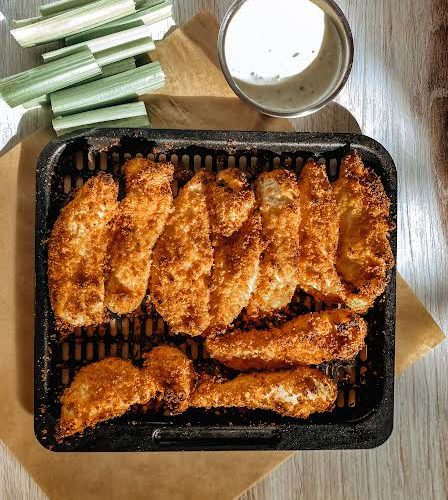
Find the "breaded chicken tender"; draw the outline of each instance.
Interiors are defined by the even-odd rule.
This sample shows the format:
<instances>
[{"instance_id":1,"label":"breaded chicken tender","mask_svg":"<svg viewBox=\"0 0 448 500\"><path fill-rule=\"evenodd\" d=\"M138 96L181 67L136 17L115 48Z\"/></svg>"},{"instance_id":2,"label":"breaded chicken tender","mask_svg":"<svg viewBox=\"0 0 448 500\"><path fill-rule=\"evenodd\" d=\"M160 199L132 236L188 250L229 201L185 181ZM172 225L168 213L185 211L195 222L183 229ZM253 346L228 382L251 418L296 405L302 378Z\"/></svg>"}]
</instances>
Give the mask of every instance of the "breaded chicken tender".
<instances>
[{"instance_id":1,"label":"breaded chicken tender","mask_svg":"<svg viewBox=\"0 0 448 500\"><path fill-rule=\"evenodd\" d=\"M330 304L343 303L345 297L344 288L336 269L336 254L339 238L340 215L335 196L327 176L325 166L319 164L314 161L309 161L304 167L299 179L301 218L299 237L300 245L299 274L299 287L317 300Z\"/></svg>"},{"instance_id":2,"label":"breaded chicken tender","mask_svg":"<svg viewBox=\"0 0 448 500\"><path fill-rule=\"evenodd\" d=\"M144 379L149 378L149 382L154 381L162 388L161 397L171 414L178 414L188 409L195 378L195 374L192 361L187 358L183 352L176 348L164 345L155 348L143 356L145 360L142 375Z\"/></svg>"},{"instance_id":3,"label":"breaded chicken tender","mask_svg":"<svg viewBox=\"0 0 448 500\"><path fill-rule=\"evenodd\" d=\"M169 218L164 230L154 249L151 283L151 295L155 308L168 324L174 333L184 333L193 336L201 335L210 324L209 306L210 302L210 284L213 261L213 254L210 236L210 227L207 200L209 184L212 180L211 175L205 172L199 172L183 187L174 202L174 211Z\"/></svg>"},{"instance_id":4,"label":"breaded chicken tender","mask_svg":"<svg viewBox=\"0 0 448 500\"><path fill-rule=\"evenodd\" d=\"M51 305L60 326L65 328L100 324L103 320L105 311L104 297L105 299L104 270L111 229L110 222L116 213L118 189L111 175L101 173L87 181L76 193L73 200L64 207L55 223L49 240L48 253L48 277Z\"/></svg>"},{"instance_id":5,"label":"breaded chicken tender","mask_svg":"<svg viewBox=\"0 0 448 500\"><path fill-rule=\"evenodd\" d=\"M109 272L106 284L106 306L113 312L119 314L131 313L139 307L145 296L150 275L152 253L154 246L164 227L172 207L172 200L171 183L173 176L173 166L168 163L158 163L141 158L135 158L126 163L124 169L126 180L126 196L120 203L113 225L112 241L109 250Z\"/></svg>"},{"instance_id":6,"label":"breaded chicken tender","mask_svg":"<svg viewBox=\"0 0 448 500\"><path fill-rule=\"evenodd\" d=\"M65 390L61 398L61 416L58 433L60 437L70 436L96 424L123 415L133 404L144 404L161 392L161 388L158 384L158 379L153 379L149 377L142 378L139 369L129 361L125 361L119 358L107 358L101 361L96 362L82 368L76 375L69 388Z\"/></svg>"},{"instance_id":7,"label":"breaded chicken tender","mask_svg":"<svg viewBox=\"0 0 448 500\"><path fill-rule=\"evenodd\" d=\"M391 226L389 217L390 213L390 203L380 179L373 171L365 167L360 156L356 152L352 152L343 159L339 178L333 185L334 190L341 215L340 236L336 262L336 269L346 285L346 304L352 309L361 313L367 312L373 305L375 301L384 291L387 285L387 278L388 270L394 266L394 259L388 238Z\"/></svg>"},{"instance_id":8,"label":"breaded chicken tender","mask_svg":"<svg viewBox=\"0 0 448 500\"><path fill-rule=\"evenodd\" d=\"M248 304L259 273L260 257L264 247L261 235L262 228L260 214L256 212L244 223L241 229L228 238L221 238L214 248L214 265L212 275L212 284L210 302L210 314L211 318L210 327L215 330L228 327Z\"/></svg>"},{"instance_id":9,"label":"breaded chicken tender","mask_svg":"<svg viewBox=\"0 0 448 500\"><path fill-rule=\"evenodd\" d=\"M192 395L191 406L202 408L237 407L253 409L272 410L284 416L299 418L307 418L313 413L326 411L331 409L337 397L337 384L319 370L307 367L299 367L293 370L278 372L262 372L238 375L234 380L219 382L207 377L203 380Z\"/></svg>"},{"instance_id":10,"label":"breaded chicken tender","mask_svg":"<svg viewBox=\"0 0 448 500\"><path fill-rule=\"evenodd\" d=\"M248 305L247 312L249 318L256 318L267 316L288 305L292 298L298 283L299 243L299 232L301 219L300 210L299 190L295 175L287 170L280 169L265 173L259 176L256 185L257 198L262 217L263 233L267 246L262 255L259 274L253 294Z\"/></svg>"},{"instance_id":11,"label":"breaded chicken tender","mask_svg":"<svg viewBox=\"0 0 448 500\"><path fill-rule=\"evenodd\" d=\"M185 411L188 407L195 378L195 374L192 362L178 349L168 346L159 346L143 356L145 361L142 369L137 368L129 361L125 361L119 358L107 358L81 368L70 385L61 396L61 414L58 433L59 437L65 437L81 432L86 428L94 426L98 423L123 415L135 404L144 405L154 399L164 402L173 414Z\"/></svg>"},{"instance_id":12,"label":"breaded chicken tender","mask_svg":"<svg viewBox=\"0 0 448 500\"><path fill-rule=\"evenodd\" d=\"M255 205L255 195L248 184L246 176L239 168L229 168L217 173L216 180L211 186L211 200L210 204L212 237L229 237L234 233L240 229L251 213Z\"/></svg>"},{"instance_id":13,"label":"breaded chicken tender","mask_svg":"<svg viewBox=\"0 0 448 500\"><path fill-rule=\"evenodd\" d=\"M311 313L297 317L276 328L265 330L236 331L226 334L207 338L205 345L209 354L212 358L229 367L240 371L257 370L269 370L305 364L310 365L315 365L334 360L346 361L352 359L363 348L367 330L366 322L358 315L352 311L340 309L318 313Z\"/></svg>"}]
</instances>

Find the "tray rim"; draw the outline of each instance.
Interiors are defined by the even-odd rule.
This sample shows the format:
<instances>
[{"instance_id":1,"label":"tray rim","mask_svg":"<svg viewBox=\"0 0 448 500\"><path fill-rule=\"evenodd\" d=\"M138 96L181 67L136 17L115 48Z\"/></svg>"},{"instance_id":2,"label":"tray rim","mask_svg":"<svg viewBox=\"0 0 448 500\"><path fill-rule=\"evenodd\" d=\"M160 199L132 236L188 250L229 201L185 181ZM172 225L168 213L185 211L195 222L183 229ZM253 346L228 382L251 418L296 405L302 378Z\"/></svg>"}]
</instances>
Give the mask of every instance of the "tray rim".
<instances>
[{"instance_id":1,"label":"tray rim","mask_svg":"<svg viewBox=\"0 0 448 500\"><path fill-rule=\"evenodd\" d=\"M46 336L39 334L45 327L48 332L48 323L42 298L46 293L43 276L46 271L42 246L47 235L47 229L44 210L50 194L43 189L52 176L51 166L56 164L67 145L78 140L84 140L94 148L102 149L107 141L115 141L122 136L159 142L166 140L175 149L176 141L205 142L209 148L214 144L226 141L230 148L233 142L243 143L249 151L258 143L275 142L283 147L291 146L291 151L304 149L298 144L311 142L313 151L332 151L348 146L352 149L362 149L375 156L394 181L391 203L396 218L397 198L397 174L394 162L387 150L377 141L365 135L348 133L296 132L264 132L217 130L137 129L118 128L114 129L94 129L53 139L46 145L39 157L36 170L35 273L34 398L34 427L36 438L45 448L50 449L40 426L40 411L43 402L44 384L36 382L42 378L42 370L46 370L48 345ZM140 430L147 426L149 433L138 432L140 443L138 448L120 447L116 449L100 448L91 451L188 451L211 450L307 450L330 449L365 449L376 448L388 440L393 429L394 392L395 324L396 314L396 265L391 271L389 284L385 294L386 305L385 310L384 349L390 354L384 358L383 397L374 411L353 423L282 425L263 427L266 432L281 436L261 445L250 439L251 434L255 436L260 427L233 426L232 431L248 437L247 443L240 444L226 440L220 441L218 437L230 428L221 426L188 427L190 434L200 439L175 443L171 446L159 446L156 441L163 430L161 425L140 424ZM200 436L205 430L212 431L216 437L209 442L201 441ZM394 230L390 242L395 258L397 253L397 236ZM83 451L70 449L56 452L70 452ZM276 153L275 144L269 150Z\"/></svg>"}]
</instances>

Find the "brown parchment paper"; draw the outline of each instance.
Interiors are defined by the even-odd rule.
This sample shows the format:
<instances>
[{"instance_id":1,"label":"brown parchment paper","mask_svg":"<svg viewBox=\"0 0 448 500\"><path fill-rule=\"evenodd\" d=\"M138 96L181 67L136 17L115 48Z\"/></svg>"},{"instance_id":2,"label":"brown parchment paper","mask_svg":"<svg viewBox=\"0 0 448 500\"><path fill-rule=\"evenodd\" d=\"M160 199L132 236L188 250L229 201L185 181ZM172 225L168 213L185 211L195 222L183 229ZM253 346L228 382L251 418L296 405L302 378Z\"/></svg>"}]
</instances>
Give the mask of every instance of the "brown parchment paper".
<instances>
[{"instance_id":1,"label":"brown parchment paper","mask_svg":"<svg viewBox=\"0 0 448 500\"><path fill-rule=\"evenodd\" d=\"M39 153L52 136L48 131L39 131L25 140L0 159L0 322L0 437L50 498L67 500L104 498L115 500L126 498L141 499L229 499L240 494L292 454L288 452L142 453L75 453L57 454L43 449L34 437L32 408L33 392L33 346L35 165ZM265 130L292 130L289 122L261 116L236 99L227 86L218 68L215 48L217 31L216 21L209 14L202 14L160 43L154 56L163 62L169 83L162 93L147 99L152 108L152 122L155 127ZM431 317L403 280L398 276L397 347L396 366L398 374L442 341L445 337ZM347 112L335 104L297 125L300 129L347 132L360 130Z\"/></svg>"}]
</instances>

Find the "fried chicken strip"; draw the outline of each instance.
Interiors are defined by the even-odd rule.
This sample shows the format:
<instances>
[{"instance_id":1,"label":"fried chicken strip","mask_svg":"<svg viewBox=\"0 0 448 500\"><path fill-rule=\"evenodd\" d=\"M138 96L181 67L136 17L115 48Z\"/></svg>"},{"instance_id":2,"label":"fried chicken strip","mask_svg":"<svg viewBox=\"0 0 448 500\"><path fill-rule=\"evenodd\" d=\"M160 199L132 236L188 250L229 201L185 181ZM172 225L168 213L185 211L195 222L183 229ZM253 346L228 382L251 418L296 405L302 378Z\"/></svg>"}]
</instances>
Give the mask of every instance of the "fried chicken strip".
<instances>
[{"instance_id":1,"label":"fried chicken strip","mask_svg":"<svg viewBox=\"0 0 448 500\"><path fill-rule=\"evenodd\" d=\"M168 163L158 163L141 158L135 158L127 162L124 168L126 179L126 197L120 202L117 214L114 220L114 226L112 240L109 250L109 273L106 285L106 306L112 311L118 314L130 313L139 307L146 293L150 274L152 253L154 246L164 227L172 207L172 195L170 183L173 176L173 166Z\"/></svg>"},{"instance_id":2,"label":"fried chicken strip","mask_svg":"<svg viewBox=\"0 0 448 500\"><path fill-rule=\"evenodd\" d=\"M212 279L210 303L210 313L211 319L210 326L212 330L228 327L248 304L256 283L259 272L260 257L264 247L261 235L262 228L261 217L258 212L250 213L255 203L255 197L253 192L249 190L245 175L238 169L227 169L218 174L216 182L212 184L210 196L211 218L214 237L214 264L212 274Z\"/></svg>"},{"instance_id":3,"label":"fried chicken strip","mask_svg":"<svg viewBox=\"0 0 448 500\"><path fill-rule=\"evenodd\" d=\"M107 358L101 361L93 363L82 368L76 375L72 383L64 392L61 398L61 417L59 425L59 436L63 437L75 434L104 421L123 415L133 404L144 404L161 392L162 389L157 380L150 377L141 377L140 370L129 361L125 361L119 358Z\"/></svg>"},{"instance_id":4,"label":"fried chicken strip","mask_svg":"<svg viewBox=\"0 0 448 500\"><path fill-rule=\"evenodd\" d=\"M345 298L344 288L336 269L336 254L339 238L340 215L335 196L327 176L325 166L319 164L314 161L308 161L304 167L300 176L299 181L301 216L302 216L299 235L300 247L299 272L299 287L317 300L322 301L328 304L343 303Z\"/></svg>"},{"instance_id":5,"label":"fried chicken strip","mask_svg":"<svg viewBox=\"0 0 448 500\"><path fill-rule=\"evenodd\" d=\"M258 211L254 213L255 195L250 189L245 175L241 170L234 168L229 168L218 173L216 180L211 186L209 199L211 226L213 238L214 254L210 302L210 331L214 331L228 327L248 304L251 295L254 289L259 270L260 257L263 249L261 217Z\"/></svg>"},{"instance_id":6,"label":"fried chicken strip","mask_svg":"<svg viewBox=\"0 0 448 500\"><path fill-rule=\"evenodd\" d=\"M366 322L358 315L348 310L343 309L316 313L311 313L297 317L285 323L281 327L264 330L237 331L227 334L207 338L205 345L210 356L226 366L241 371L285 368L302 364L315 365L334 360L351 360L364 346L364 342L367 332Z\"/></svg>"},{"instance_id":7,"label":"fried chicken strip","mask_svg":"<svg viewBox=\"0 0 448 500\"><path fill-rule=\"evenodd\" d=\"M257 196L262 217L263 235L267 242L267 247L262 256L260 266L260 271L254 292L250 300L247 310L248 318L256 318L266 316L288 305L292 298L298 282L299 242L298 238L301 218L300 213L299 190L295 176L292 172L280 169L261 174L258 179L256 185Z\"/></svg>"},{"instance_id":8,"label":"fried chicken strip","mask_svg":"<svg viewBox=\"0 0 448 500\"><path fill-rule=\"evenodd\" d=\"M228 327L248 304L259 273L260 257L264 247L261 237L261 216L255 212L243 225L241 229L230 237L220 241L214 249L214 262L210 303L211 329L216 330Z\"/></svg>"},{"instance_id":9,"label":"fried chicken strip","mask_svg":"<svg viewBox=\"0 0 448 500\"><path fill-rule=\"evenodd\" d=\"M169 346L163 345L153 349L148 353L144 355L145 360L142 372L142 378L154 381L163 388L161 396L167 408L169 408L171 414L176 414L184 412L188 409L191 395L195 378L195 374L192 361L187 358L180 350Z\"/></svg>"},{"instance_id":10,"label":"fried chicken strip","mask_svg":"<svg viewBox=\"0 0 448 500\"><path fill-rule=\"evenodd\" d=\"M210 206L211 218L211 229L213 240L217 237L229 237L241 228L243 224L249 217L255 205L255 195L248 184L246 175L239 168L229 168L217 173L216 180L211 186L211 201Z\"/></svg>"},{"instance_id":11,"label":"fried chicken strip","mask_svg":"<svg viewBox=\"0 0 448 500\"><path fill-rule=\"evenodd\" d=\"M143 369L136 368L130 361L125 361L119 358L108 358L83 367L76 375L70 386L66 389L61 397L61 414L58 437L65 437L81 432L86 428L94 426L98 423L123 415L135 404L144 405L154 399L163 400L173 414L182 412L188 408L195 377L192 362L178 349L168 346L159 346L143 356L145 360Z\"/></svg>"},{"instance_id":12,"label":"fried chicken strip","mask_svg":"<svg viewBox=\"0 0 448 500\"><path fill-rule=\"evenodd\" d=\"M201 383L192 395L191 406L202 408L235 407L243 407L251 409L262 409L274 411L284 416L299 418L307 418L314 413L330 410L337 397L337 384L319 370L307 367L299 367L293 370L280 372L262 372L239 375L232 381L218 382L208 377Z\"/></svg>"},{"instance_id":13,"label":"fried chicken strip","mask_svg":"<svg viewBox=\"0 0 448 500\"><path fill-rule=\"evenodd\" d=\"M365 167L360 156L356 152L352 152L343 159L339 178L333 185L334 190L341 214L340 236L336 262L336 268L346 285L347 291L346 304L352 309L361 313L368 311L373 305L376 298L383 293L387 285L387 273L394 265L394 259L388 238L391 225L389 220L390 210L390 203L380 179L373 171Z\"/></svg>"},{"instance_id":14,"label":"fried chicken strip","mask_svg":"<svg viewBox=\"0 0 448 500\"><path fill-rule=\"evenodd\" d=\"M101 173L87 181L76 193L72 201L63 208L51 232L48 249L48 277L50 298L52 307L59 324L63 327L76 327L99 324L104 320L105 304L104 268L110 235L110 222L116 212L118 188L111 176Z\"/></svg>"},{"instance_id":15,"label":"fried chicken strip","mask_svg":"<svg viewBox=\"0 0 448 500\"><path fill-rule=\"evenodd\" d=\"M174 211L170 216L164 231L156 244L153 254L153 263L151 275L151 294L155 308L168 324L174 333L184 333L194 336L201 335L210 324L209 308L211 271L213 263L213 253L210 238L210 228L207 204L207 190L212 178L205 172L200 172L193 177L181 190L174 202Z\"/></svg>"}]
</instances>

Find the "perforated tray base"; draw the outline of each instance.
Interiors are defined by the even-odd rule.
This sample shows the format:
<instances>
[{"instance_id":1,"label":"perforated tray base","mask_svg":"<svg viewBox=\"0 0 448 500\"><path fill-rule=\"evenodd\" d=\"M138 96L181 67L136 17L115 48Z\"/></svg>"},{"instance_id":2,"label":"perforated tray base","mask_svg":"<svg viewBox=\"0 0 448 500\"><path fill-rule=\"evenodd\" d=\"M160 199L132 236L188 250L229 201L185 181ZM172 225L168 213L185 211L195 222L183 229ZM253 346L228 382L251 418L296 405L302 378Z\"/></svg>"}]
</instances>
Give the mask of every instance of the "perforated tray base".
<instances>
[{"instance_id":1,"label":"perforated tray base","mask_svg":"<svg viewBox=\"0 0 448 500\"><path fill-rule=\"evenodd\" d=\"M300 172L303 162L313 155L325 162L331 180L337 178L340 159L351 149L357 149L365 161L381 178L392 203L391 216L396 219L396 172L392 159L382 146L365 136L344 134L267 133L116 129L93 131L89 133L56 139L47 145L40 157L37 170L36 219L36 302L35 325L35 433L42 445L56 451L234 450L239 449L308 449L365 448L381 445L391 433L393 420L394 345L395 329L395 270L391 271L388 289L366 316L369 327L367 346L351 365L329 364L320 368L338 380L339 394L334 412L313 416L305 421L281 417L271 412L240 409L192 410L174 418L143 408L134 408L122 417L99 425L81 435L57 443L54 436L56 423L60 413L59 396L81 366L113 354L139 363L141 353L160 343L170 343L178 346L195 361L198 370L223 371L230 377L233 373L212 362L202 348L201 340L172 335L161 317L145 302L139 313L129 317L112 316L109 322L96 328L77 329L62 341L57 333L49 301L47 282L47 238L61 209L73 194L75 188L100 171L109 171L119 181L123 195L121 167L128 156L141 155L162 160L167 159L187 170L209 169L215 172L229 166L238 166L247 172L250 178L260 172L281 166ZM324 307L299 292L292 301L295 315ZM396 234L393 230L391 244L396 257ZM172 183L175 194L182 184L180 180Z\"/></svg>"}]
</instances>

